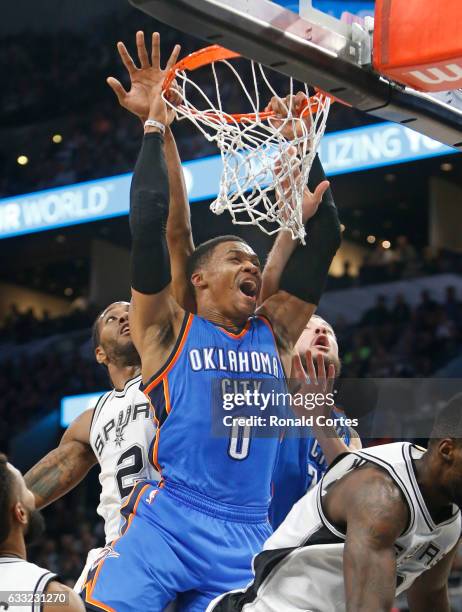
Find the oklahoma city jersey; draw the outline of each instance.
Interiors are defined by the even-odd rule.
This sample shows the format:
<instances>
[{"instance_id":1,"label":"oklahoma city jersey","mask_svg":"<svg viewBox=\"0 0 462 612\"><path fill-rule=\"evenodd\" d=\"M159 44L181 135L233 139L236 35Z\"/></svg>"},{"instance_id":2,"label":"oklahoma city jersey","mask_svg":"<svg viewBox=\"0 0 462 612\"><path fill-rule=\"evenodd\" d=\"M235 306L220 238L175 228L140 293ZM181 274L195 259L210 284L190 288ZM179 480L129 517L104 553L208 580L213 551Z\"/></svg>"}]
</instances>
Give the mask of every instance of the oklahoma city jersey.
<instances>
[{"instance_id":1,"label":"oklahoma city jersey","mask_svg":"<svg viewBox=\"0 0 462 612\"><path fill-rule=\"evenodd\" d=\"M95 409L90 431L90 443L101 468L99 479L101 484L101 495L97 513L104 519L106 544L118 537L121 520L120 509L122 503L130 493L134 484L141 480L159 480L159 474L149 462L150 450L154 442L156 430L148 402L140 389L141 375L126 382L123 391L113 390L105 394L99 399Z\"/></svg>"},{"instance_id":2,"label":"oklahoma city jersey","mask_svg":"<svg viewBox=\"0 0 462 612\"><path fill-rule=\"evenodd\" d=\"M223 394L243 391L248 386L283 391L285 387L283 371L270 323L264 318L257 316L250 318L241 333L233 334L198 316L187 315L176 345L165 367L143 389L150 399L158 424L158 428L153 453L153 462L161 473L165 487L182 487L204 494L218 502L246 507L267 508L270 500L270 484L279 446L278 436L266 437L253 437L248 431L221 427L221 433L213 432L213 425L231 413L223 409Z\"/></svg>"},{"instance_id":3,"label":"oklahoma city jersey","mask_svg":"<svg viewBox=\"0 0 462 612\"><path fill-rule=\"evenodd\" d=\"M343 568L343 557L345 534L330 522L323 512L322 499L331 485L353 470L368 463L377 465L387 471L404 496L409 510L409 522L405 531L395 542L397 566L396 577L396 596L408 589L417 577L440 561L458 542L461 530L461 511L453 505L451 516L444 522L435 524L426 505L416 479L413 463L424 455L425 450L408 443L397 442L348 453L328 470L318 485L307 493L293 508L282 525L267 541L262 552L254 558L255 581L245 590L217 598L206 611L225 612L270 612L277 610L296 612L311 610L322 612L342 612L346 610Z\"/></svg>"}]
</instances>

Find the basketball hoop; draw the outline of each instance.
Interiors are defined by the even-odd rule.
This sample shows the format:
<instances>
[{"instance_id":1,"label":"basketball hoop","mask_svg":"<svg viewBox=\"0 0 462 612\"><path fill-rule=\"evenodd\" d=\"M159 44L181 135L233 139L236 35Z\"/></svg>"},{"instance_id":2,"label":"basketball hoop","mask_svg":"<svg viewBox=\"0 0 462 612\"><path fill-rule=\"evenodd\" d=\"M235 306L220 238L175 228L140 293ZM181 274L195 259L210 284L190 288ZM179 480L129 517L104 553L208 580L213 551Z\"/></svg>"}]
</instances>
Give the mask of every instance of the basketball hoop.
<instances>
[{"instance_id":1,"label":"basketball hoop","mask_svg":"<svg viewBox=\"0 0 462 612\"><path fill-rule=\"evenodd\" d=\"M296 113L292 103L283 103L285 117L280 119L271 111L260 109L273 96L284 98L295 94L293 78L289 79L288 92L276 92L269 80L262 65L249 60L252 85L247 87L237 69L229 60L240 58L240 55L217 45L213 45L191 54L176 64L171 70L164 83L164 99L177 113L178 119L189 119L202 133L207 140L216 144L220 152L223 166L218 197L209 207L217 215L229 210L234 224L256 225L269 236L283 229L290 231L293 238L305 242L305 230L302 220L302 207L304 191L312 164L326 125L331 100L329 96L319 91L310 96L308 86L304 85L304 106ZM228 113L223 108L222 91L218 78L217 64L224 65L238 87L242 97L251 108L247 113ZM190 77L191 72L209 66L212 74L203 88ZM171 102L167 94L174 82L179 104Z\"/></svg>"}]
</instances>

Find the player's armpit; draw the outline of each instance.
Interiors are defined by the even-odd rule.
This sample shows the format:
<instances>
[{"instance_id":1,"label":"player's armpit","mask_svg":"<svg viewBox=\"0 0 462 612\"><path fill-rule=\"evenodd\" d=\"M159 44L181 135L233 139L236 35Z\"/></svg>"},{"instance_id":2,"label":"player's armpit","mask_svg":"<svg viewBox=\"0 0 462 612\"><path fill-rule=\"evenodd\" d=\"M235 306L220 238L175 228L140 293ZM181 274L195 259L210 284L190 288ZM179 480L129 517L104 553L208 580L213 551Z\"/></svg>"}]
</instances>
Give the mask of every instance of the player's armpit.
<instances>
[{"instance_id":1,"label":"player's armpit","mask_svg":"<svg viewBox=\"0 0 462 612\"><path fill-rule=\"evenodd\" d=\"M47 586L44 592L47 597L44 598L45 602L49 599L49 603L44 603L41 609L44 612L85 612L85 607L82 600L78 594L68 587L56 581L51 581Z\"/></svg>"},{"instance_id":2,"label":"player's armpit","mask_svg":"<svg viewBox=\"0 0 462 612\"><path fill-rule=\"evenodd\" d=\"M64 495L78 485L97 461L96 457L90 445L89 438L89 433L93 409L90 409L81 414L69 427L64 434L58 447L50 452L26 473L25 480L28 487L34 495L37 508L43 508Z\"/></svg>"},{"instance_id":3,"label":"player's armpit","mask_svg":"<svg viewBox=\"0 0 462 612\"><path fill-rule=\"evenodd\" d=\"M347 612L389 612L394 600L396 585L396 555L394 546L395 542L407 526L409 515L408 508L400 490L388 474L381 469L367 466L353 471L330 490L325 499L325 511L330 520L347 528L343 562Z\"/></svg>"},{"instance_id":4,"label":"player's armpit","mask_svg":"<svg viewBox=\"0 0 462 612\"><path fill-rule=\"evenodd\" d=\"M407 591L407 596L409 607L411 612L432 612L437 609L440 612L450 612L450 606L448 588L448 579L457 550L459 543L450 552L431 568L419 576Z\"/></svg>"},{"instance_id":5,"label":"player's armpit","mask_svg":"<svg viewBox=\"0 0 462 612\"><path fill-rule=\"evenodd\" d=\"M132 296L129 313L130 329L132 338L136 348L141 357L143 381L146 381L165 364L165 362L174 346L180 332L185 315L185 311L178 305L171 294L170 286L159 294L153 295L144 295L132 289Z\"/></svg>"}]
</instances>

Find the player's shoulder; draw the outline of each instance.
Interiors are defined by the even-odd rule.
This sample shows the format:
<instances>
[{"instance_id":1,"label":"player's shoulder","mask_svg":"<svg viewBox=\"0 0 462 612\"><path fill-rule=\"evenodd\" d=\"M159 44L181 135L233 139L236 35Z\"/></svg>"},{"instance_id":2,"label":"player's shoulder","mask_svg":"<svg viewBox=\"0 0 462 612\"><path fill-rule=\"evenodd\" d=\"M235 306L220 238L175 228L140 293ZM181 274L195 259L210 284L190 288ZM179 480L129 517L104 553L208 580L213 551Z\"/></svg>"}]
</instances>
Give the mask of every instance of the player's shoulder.
<instances>
[{"instance_id":1,"label":"player's shoulder","mask_svg":"<svg viewBox=\"0 0 462 612\"><path fill-rule=\"evenodd\" d=\"M28 587L26 590L42 591L51 580L56 579L56 574L47 569L23 559L12 557L0 557L0 577L4 575L8 576L20 576L22 584Z\"/></svg>"},{"instance_id":2,"label":"player's shoulder","mask_svg":"<svg viewBox=\"0 0 462 612\"><path fill-rule=\"evenodd\" d=\"M402 489L388 471L377 464L365 463L348 474L348 485L342 489L342 504L347 508L346 513L348 517L355 516L359 521L373 519L374 524L380 524L383 534L390 532L394 538L404 531L410 520L410 509Z\"/></svg>"},{"instance_id":3,"label":"player's shoulder","mask_svg":"<svg viewBox=\"0 0 462 612\"><path fill-rule=\"evenodd\" d=\"M129 402L130 404L139 403L147 401L145 396L140 387L142 383L142 378L141 373L131 378L126 381L123 388L119 389L113 389L107 392L100 397L95 407L91 423L91 430L102 415L107 414L108 411L112 413L114 409L114 403L116 404Z\"/></svg>"},{"instance_id":4,"label":"player's shoulder","mask_svg":"<svg viewBox=\"0 0 462 612\"><path fill-rule=\"evenodd\" d=\"M41 609L45 612L53 612L58 604L57 602L62 602L59 604L61 610L69 612L85 612L85 608L82 600L74 590L53 578L47 585L44 591L47 595L53 595L52 601L49 603L44 603Z\"/></svg>"},{"instance_id":5,"label":"player's shoulder","mask_svg":"<svg viewBox=\"0 0 462 612\"><path fill-rule=\"evenodd\" d=\"M11 567L15 571L25 571L33 573L40 573L49 572L45 568L21 558L16 557L4 556L0 556L0 564L4 570L5 567Z\"/></svg>"},{"instance_id":6,"label":"player's shoulder","mask_svg":"<svg viewBox=\"0 0 462 612\"><path fill-rule=\"evenodd\" d=\"M114 395L116 389L111 389L101 395L97 401L92 413L90 425L90 431L92 430L95 423L100 416L104 408L108 403Z\"/></svg>"}]
</instances>

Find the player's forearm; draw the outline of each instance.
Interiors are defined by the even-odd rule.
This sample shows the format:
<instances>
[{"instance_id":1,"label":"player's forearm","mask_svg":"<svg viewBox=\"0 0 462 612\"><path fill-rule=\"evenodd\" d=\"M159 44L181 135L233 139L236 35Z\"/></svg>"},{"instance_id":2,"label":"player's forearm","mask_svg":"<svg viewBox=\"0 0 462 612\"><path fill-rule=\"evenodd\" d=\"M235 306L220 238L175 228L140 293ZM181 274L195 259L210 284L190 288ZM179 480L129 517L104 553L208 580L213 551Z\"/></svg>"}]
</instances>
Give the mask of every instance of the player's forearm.
<instances>
[{"instance_id":1,"label":"player's forearm","mask_svg":"<svg viewBox=\"0 0 462 612\"><path fill-rule=\"evenodd\" d=\"M445 586L440 588L439 590L427 592L417 593L411 590L408 593L408 601L410 612L432 612L436 610L439 612L450 612L451 609L447 584Z\"/></svg>"},{"instance_id":2,"label":"player's forearm","mask_svg":"<svg viewBox=\"0 0 462 612\"><path fill-rule=\"evenodd\" d=\"M262 280L262 287L260 303L278 291L281 277L288 262L294 252L298 246L298 241L293 239L290 231L281 231L278 235L268 256L263 273ZM307 188L312 198L317 186L324 182L326 179L319 157L316 156L313 163L308 182ZM308 215L312 214L312 205L307 208L303 207L303 223L306 227L308 220ZM329 187L323 198L333 198Z\"/></svg>"},{"instance_id":3,"label":"player's forearm","mask_svg":"<svg viewBox=\"0 0 462 612\"><path fill-rule=\"evenodd\" d=\"M326 426L318 425L314 424L312 428L313 434L316 438L322 450L328 465L329 465L340 455L347 452L350 450L346 443L339 437L335 428Z\"/></svg>"},{"instance_id":4,"label":"player's forearm","mask_svg":"<svg viewBox=\"0 0 462 612\"><path fill-rule=\"evenodd\" d=\"M330 187L324 194L316 213L305 223L306 235L306 245L297 245L287 262L281 277L280 288L293 295L311 304L317 305L323 292L330 266L341 241L340 224L337 211ZM316 156L310 177L309 186L313 183L318 183L326 178L318 158Z\"/></svg>"},{"instance_id":5,"label":"player's forearm","mask_svg":"<svg viewBox=\"0 0 462 612\"><path fill-rule=\"evenodd\" d=\"M63 496L79 484L86 475L91 467L97 462L91 447L80 442L75 441L61 445L49 453L25 474L25 480L28 487L34 494L37 508L42 508Z\"/></svg>"},{"instance_id":6,"label":"player's forearm","mask_svg":"<svg viewBox=\"0 0 462 612\"><path fill-rule=\"evenodd\" d=\"M262 287L259 299L259 303L263 303L266 299L278 292L281 276L288 261L297 246L297 241L293 240L289 231L281 231L278 235L268 256L262 275Z\"/></svg>"},{"instance_id":7,"label":"player's forearm","mask_svg":"<svg viewBox=\"0 0 462 612\"><path fill-rule=\"evenodd\" d=\"M172 281L172 293L178 304L188 311L195 311L195 301L186 272L187 261L194 249L190 216L190 208L180 159L174 137L171 130L167 128L165 139L165 156L167 165L169 181L169 195L170 201L166 235L170 258Z\"/></svg>"},{"instance_id":8,"label":"player's forearm","mask_svg":"<svg viewBox=\"0 0 462 612\"><path fill-rule=\"evenodd\" d=\"M171 129L168 127L165 134L165 141L164 150L168 173L170 206L169 204L169 214L167 224L167 238L171 237L174 238L179 237L184 238L192 252L192 234L189 202L181 162L175 140Z\"/></svg>"},{"instance_id":9,"label":"player's forearm","mask_svg":"<svg viewBox=\"0 0 462 612\"><path fill-rule=\"evenodd\" d=\"M354 544L348 542L348 538L345 546L343 562L346 598L346 612L390 612L395 596L396 564L394 550L383 552L370 549L358 538Z\"/></svg>"},{"instance_id":10,"label":"player's forearm","mask_svg":"<svg viewBox=\"0 0 462 612\"><path fill-rule=\"evenodd\" d=\"M137 291L147 295L160 293L169 284L171 279L170 264L166 240L166 227L169 209L169 185L167 169L163 148L163 137L158 133L147 133L144 137L140 153L135 168L131 185L130 196L130 211L129 216L132 239L131 266L132 287Z\"/></svg>"}]
</instances>

